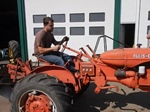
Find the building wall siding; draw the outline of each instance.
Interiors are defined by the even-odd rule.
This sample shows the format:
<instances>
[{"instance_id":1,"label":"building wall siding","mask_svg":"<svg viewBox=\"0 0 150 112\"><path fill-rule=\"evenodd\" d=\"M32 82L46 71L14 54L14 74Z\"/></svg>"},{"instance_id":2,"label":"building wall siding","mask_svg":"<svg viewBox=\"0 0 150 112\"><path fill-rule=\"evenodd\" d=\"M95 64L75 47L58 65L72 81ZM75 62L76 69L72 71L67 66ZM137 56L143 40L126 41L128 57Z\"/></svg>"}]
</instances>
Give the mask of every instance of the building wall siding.
<instances>
[{"instance_id":1,"label":"building wall siding","mask_svg":"<svg viewBox=\"0 0 150 112\"><path fill-rule=\"evenodd\" d=\"M68 46L77 50L81 47L86 47L84 46L88 44L94 49L95 44L98 36L101 36L98 34L106 34L112 37L113 36L114 16L114 0L88 0L64 0L61 2L58 0L53 1L47 0L25 0L26 21L27 29L27 38L28 44L29 58L33 59L34 57L30 56L33 52L33 45L35 36L34 35L34 28L39 28L43 27L43 23L33 23L33 15L42 15L51 16L51 14L65 14L65 22L55 22L55 27L65 27L65 35L61 35L55 35L56 39L58 40L62 39L66 34L66 36L71 37L69 41ZM81 13L85 14L84 15L84 21L82 22L70 22L70 14L79 14ZM90 21L90 16L91 12L92 14L97 13L104 13L104 21L95 21ZM71 30L72 27L82 27L84 28L84 32L78 35L72 35ZM103 42L101 41L100 47L99 47L97 52L99 53L103 52ZM110 40L108 40L108 49L112 49L113 47L113 42ZM101 33L91 30L94 29L101 30L102 33ZM66 50L65 52L70 54L74 54L73 53Z\"/></svg>"},{"instance_id":2,"label":"building wall siding","mask_svg":"<svg viewBox=\"0 0 150 112\"><path fill-rule=\"evenodd\" d=\"M33 46L34 42L35 34L39 29L43 28L43 25L40 19L46 16L50 16L54 17L56 21L55 24L55 29L54 33L57 40L59 40L66 36L70 37L69 41L68 46L77 50L81 47L86 47L84 46L88 44L94 49L95 44L98 36L102 35L100 34L105 34L111 37L113 37L114 33L114 13L115 0L81 0L83 1L77 0L64 0L61 2L58 0L53 1L47 0L25 0L26 25L27 31L27 38L29 57L31 59L36 59L30 54L32 54L34 49ZM135 47L137 43L142 43L144 48L145 47L147 46L147 41L146 37L147 33L147 29L150 28L150 15L150 10L149 3L150 5L150 0L121 0L121 19L120 24L135 24L135 34L134 45ZM103 50L104 46L103 41L101 41L97 53L102 53L104 49ZM109 40L107 40L108 44L108 50L113 48L113 41ZM66 50L65 52L69 54L75 54ZM58 19L57 16L60 16L61 20ZM94 19L92 18L95 17ZM99 18L101 19L96 19Z\"/></svg>"}]
</instances>

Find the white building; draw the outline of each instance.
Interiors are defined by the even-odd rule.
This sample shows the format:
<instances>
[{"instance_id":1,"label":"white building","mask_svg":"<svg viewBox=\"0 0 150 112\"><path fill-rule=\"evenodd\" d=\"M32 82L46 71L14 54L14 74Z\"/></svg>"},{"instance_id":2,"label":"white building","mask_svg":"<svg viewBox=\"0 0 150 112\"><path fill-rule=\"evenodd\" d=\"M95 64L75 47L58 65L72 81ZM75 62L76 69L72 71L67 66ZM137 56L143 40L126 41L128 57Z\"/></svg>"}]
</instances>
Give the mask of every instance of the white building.
<instances>
[{"instance_id":1,"label":"white building","mask_svg":"<svg viewBox=\"0 0 150 112\"><path fill-rule=\"evenodd\" d=\"M57 0L53 1L49 0L14 0L11 2L5 2L8 0L2 0L0 4L8 4L11 6L17 6L14 11L13 16L18 17L19 19L18 25L18 29L20 33L20 36L14 38L17 40L20 40L21 47L23 59L31 59L35 60L35 57L32 56L33 51L33 47L35 35L43 26L42 21L43 17L50 16L54 19L55 23L55 28L53 33L54 33L56 40L61 40L64 36L68 36L70 38L68 46L77 50L81 47L86 47L84 46L88 44L94 49L95 44L98 37L105 34L130 46L136 46L137 43L141 43L143 47L147 47L147 38L146 40L147 33L150 28L150 10L149 3L150 5L150 0L62 0L64 1ZM108 43L107 49L112 49L120 46L119 44L107 38L107 45ZM100 53L104 51L104 46L102 39L96 53ZM6 13L0 12L7 16L12 14L12 8ZM72 54L72 52L64 51L69 54ZM11 38L7 39L10 40Z\"/></svg>"}]
</instances>

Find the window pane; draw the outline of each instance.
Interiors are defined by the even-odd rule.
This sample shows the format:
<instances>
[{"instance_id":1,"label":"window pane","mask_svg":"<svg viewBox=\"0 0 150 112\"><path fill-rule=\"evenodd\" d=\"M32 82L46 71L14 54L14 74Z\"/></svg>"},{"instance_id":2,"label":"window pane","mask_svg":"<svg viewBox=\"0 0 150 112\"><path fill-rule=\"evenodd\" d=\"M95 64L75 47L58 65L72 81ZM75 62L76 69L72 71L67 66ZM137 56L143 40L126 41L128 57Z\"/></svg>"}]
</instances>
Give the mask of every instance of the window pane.
<instances>
[{"instance_id":1,"label":"window pane","mask_svg":"<svg viewBox=\"0 0 150 112\"><path fill-rule=\"evenodd\" d=\"M89 35L104 35L104 27L89 27Z\"/></svg>"},{"instance_id":2,"label":"window pane","mask_svg":"<svg viewBox=\"0 0 150 112\"><path fill-rule=\"evenodd\" d=\"M77 13L75 14L70 14L70 22L84 22L85 18L84 20L84 13Z\"/></svg>"},{"instance_id":3,"label":"window pane","mask_svg":"<svg viewBox=\"0 0 150 112\"><path fill-rule=\"evenodd\" d=\"M33 23L43 23L43 18L47 16L45 15L33 15Z\"/></svg>"},{"instance_id":4,"label":"window pane","mask_svg":"<svg viewBox=\"0 0 150 112\"><path fill-rule=\"evenodd\" d=\"M35 36L37 33L38 32L44 28L34 28L34 32L33 30L34 34Z\"/></svg>"},{"instance_id":5,"label":"window pane","mask_svg":"<svg viewBox=\"0 0 150 112\"><path fill-rule=\"evenodd\" d=\"M70 35L84 35L84 27L70 27Z\"/></svg>"},{"instance_id":6,"label":"window pane","mask_svg":"<svg viewBox=\"0 0 150 112\"><path fill-rule=\"evenodd\" d=\"M53 18L54 22L65 22L65 14L52 14L51 17Z\"/></svg>"},{"instance_id":7,"label":"window pane","mask_svg":"<svg viewBox=\"0 0 150 112\"><path fill-rule=\"evenodd\" d=\"M90 13L89 18L90 16L89 20L90 22L99 21L105 21L105 13Z\"/></svg>"},{"instance_id":8,"label":"window pane","mask_svg":"<svg viewBox=\"0 0 150 112\"><path fill-rule=\"evenodd\" d=\"M65 27L55 27L53 31L53 34L56 35L66 35L66 31Z\"/></svg>"},{"instance_id":9,"label":"window pane","mask_svg":"<svg viewBox=\"0 0 150 112\"><path fill-rule=\"evenodd\" d=\"M148 20L150 20L150 10L148 13Z\"/></svg>"}]
</instances>

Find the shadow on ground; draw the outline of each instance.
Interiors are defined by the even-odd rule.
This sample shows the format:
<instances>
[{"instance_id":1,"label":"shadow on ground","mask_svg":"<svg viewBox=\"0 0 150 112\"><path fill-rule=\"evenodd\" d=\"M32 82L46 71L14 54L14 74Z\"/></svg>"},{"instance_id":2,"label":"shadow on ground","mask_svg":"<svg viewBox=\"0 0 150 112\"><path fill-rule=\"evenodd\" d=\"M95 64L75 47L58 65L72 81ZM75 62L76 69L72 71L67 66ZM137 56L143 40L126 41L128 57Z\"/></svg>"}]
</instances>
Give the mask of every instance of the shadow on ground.
<instances>
[{"instance_id":1,"label":"shadow on ground","mask_svg":"<svg viewBox=\"0 0 150 112\"><path fill-rule=\"evenodd\" d=\"M127 88L127 87L120 84L118 84L119 88L120 88L119 92L115 92L115 89L109 90L102 90L99 94L95 94L94 92L95 84L91 83L88 89L84 94L77 98L75 100L74 104L75 112L150 112L150 93L144 92L140 91L142 90L137 90L133 91L132 89ZM10 104L9 99L12 89L12 87L8 86L1 86L0 91L0 112L9 112Z\"/></svg>"},{"instance_id":2,"label":"shadow on ground","mask_svg":"<svg viewBox=\"0 0 150 112\"><path fill-rule=\"evenodd\" d=\"M0 112L10 112L10 103L9 99L12 89L12 87L10 86L1 85L0 88Z\"/></svg>"},{"instance_id":3,"label":"shadow on ground","mask_svg":"<svg viewBox=\"0 0 150 112\"><path fill-rule=\"evenodd\" d=\"M1 85L0 88L0 96L2 96L6 98L9 98L12 90L12 87L11 86Z\"/></svg>"},{"instance_id":4,"label":"shadow on ground","mask_svg":"<svg viewBox=\"0 0 150 112\"><path fill-rule=\"evenodd\" d=\"M76 112L149 112L150 106L150 93L146 92L143 92L139 90L133 91L133 90L126 87L122 87L120 91L119 92L115 92L115 90L102 90L99 94L95 94L94 91L95 85L93 84L91 84L87 91L81 96L77 98L76 99L75 104L75 108Z\"/></svg>"}]
</instances>

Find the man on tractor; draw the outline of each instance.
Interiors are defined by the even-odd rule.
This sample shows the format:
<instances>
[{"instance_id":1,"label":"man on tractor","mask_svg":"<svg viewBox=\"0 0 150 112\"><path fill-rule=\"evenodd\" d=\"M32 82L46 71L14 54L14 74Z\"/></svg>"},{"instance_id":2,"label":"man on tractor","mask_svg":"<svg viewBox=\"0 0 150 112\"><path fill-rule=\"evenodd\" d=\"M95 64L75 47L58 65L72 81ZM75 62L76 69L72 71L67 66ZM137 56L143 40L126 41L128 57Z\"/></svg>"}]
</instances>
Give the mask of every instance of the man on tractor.
<instances>
[{"instance_id":1,"label":"man on tractor","mask_svg":"<svg viewBox=\"0 0 150 112\"><path fill-rule=\"evenodd\" d=\"M61 66L64 66L66 62L69 62L69 70L72 72L77 72L77 70L73 67L75 66L70 56L62 52L59 52L61 45L62 44L70 39L68 37L64 37L61 41L56 41L53 34L52 34L54 27L54 20L50 17L45 17L44 19L43 17L43 22L44 28L37 33L35 38L34 47L34 55L35 55L48 62L54 64ZM51 45L54 44L54 45L52 48Z\"/></svg>"}]
</instances>

